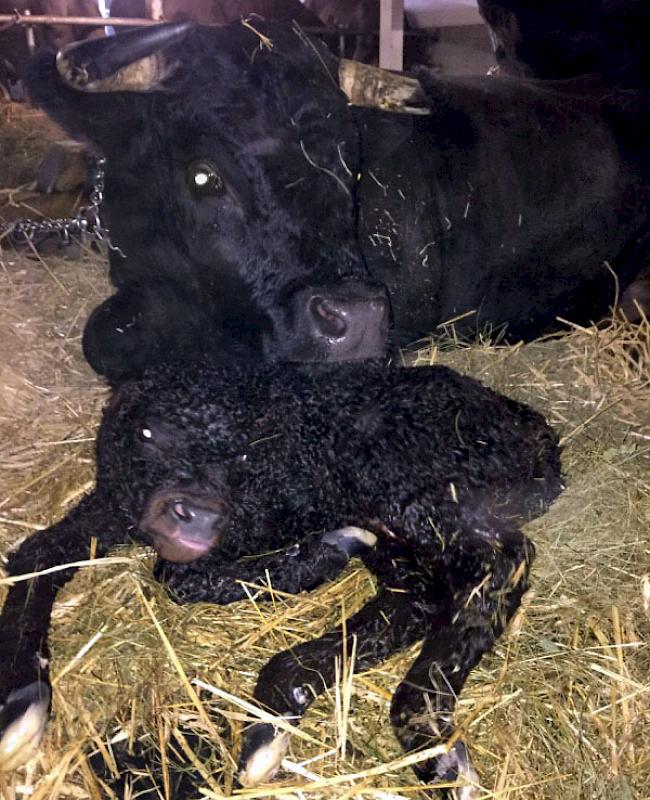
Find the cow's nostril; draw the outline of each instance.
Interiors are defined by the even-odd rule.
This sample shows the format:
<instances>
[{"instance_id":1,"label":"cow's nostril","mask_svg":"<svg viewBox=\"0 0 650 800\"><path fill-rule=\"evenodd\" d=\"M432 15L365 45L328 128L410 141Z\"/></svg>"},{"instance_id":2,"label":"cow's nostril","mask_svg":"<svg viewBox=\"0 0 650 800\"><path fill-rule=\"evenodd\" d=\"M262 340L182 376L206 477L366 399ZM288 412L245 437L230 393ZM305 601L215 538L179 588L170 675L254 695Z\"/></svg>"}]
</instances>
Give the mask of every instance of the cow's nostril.
<instances>
[{"instance_id":1,"label":"cow's nostril","mask_svg":"<svg viewBox=\"0 0 650 800\"><path fill-rule=\"evenodd\" d=\"M313 318L322 334L330 338L341 338L345 336L348 328L346 321L338 309L327 300L319 295L311 299L310 308Z\"/></svg>"},{"instance_id":2,"label":"cow's nostril","mask_svg":"<svg viewBox=\"0 0 650 800\"><path fill-rule=\"evenodd\" d=\"M173 514L178 518L181 523L191 523L195 516L194 512L187 506L185 502L179 500L174 503L172 509Z\"/></svg>"}]
</instances>

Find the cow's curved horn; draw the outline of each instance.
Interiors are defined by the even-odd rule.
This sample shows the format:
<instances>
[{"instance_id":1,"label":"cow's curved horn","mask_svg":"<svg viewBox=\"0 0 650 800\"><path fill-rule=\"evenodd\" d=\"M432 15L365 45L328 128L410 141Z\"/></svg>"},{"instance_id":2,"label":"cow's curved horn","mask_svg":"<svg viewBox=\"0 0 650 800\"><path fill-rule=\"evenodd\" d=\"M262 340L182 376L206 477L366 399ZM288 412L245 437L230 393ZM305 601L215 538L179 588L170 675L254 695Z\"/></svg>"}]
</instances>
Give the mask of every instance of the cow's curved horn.
<instances>
[{"instance_id":1,"label":"cow's curved horn","mask_svg":"<svg viewBox=\"0 0 650 800\"><path fill-rule=\"evenodd\" d=\"M392 112L424 115L432 113L420 84L417 79L362 63L341 58L339 68L339 84L341 89L347 96L351 105L373 107Z\"/></svg>"},{"instance_id":2,"label":"cow's curved horn","mask_svg":"<svg viewBox=\"0 0 650 800\"><path fill-rule=\"evenodd\" d=\"M120 35L71 44L59 51L56 58L57 69L64 82L74 89L88 92L139 91L152 91L159 87L163 79L169 75L172 66L161 51L165 47L181 41L196 24L190 21L157 25L132 30Z\"/></svg>"}]
</instances>

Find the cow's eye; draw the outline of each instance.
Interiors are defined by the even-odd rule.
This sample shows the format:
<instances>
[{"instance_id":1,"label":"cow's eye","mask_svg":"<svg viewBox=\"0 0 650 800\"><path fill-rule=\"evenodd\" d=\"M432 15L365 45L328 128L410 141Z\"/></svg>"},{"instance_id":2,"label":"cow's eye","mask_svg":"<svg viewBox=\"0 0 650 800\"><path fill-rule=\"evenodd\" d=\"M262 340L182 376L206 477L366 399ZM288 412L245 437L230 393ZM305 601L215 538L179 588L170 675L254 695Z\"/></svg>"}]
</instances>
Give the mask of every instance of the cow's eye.
<instances>
[{"instance_id":1,"label":"cow's eye","mask_svg":"<svg viewBox=\"0 0 650 800\"><path fill-rule=\"evenodd\" d=\"M188 180L191 191L198 197L213 195L220 193L223 189L223 181L220 174L212 164L206 161L198 161L191 163L188 169Z\"/></svg>"},{"instance_id":2,"label":"cow's eye","mask_svg":"<svg viewBox=\"0 0 650 800\"><path fill-rule=\"evenodd\" d=\"M153 432L151 428L147 426L142 426L144 427L139 427L136 431L136 439L141 442L152 442L154 438Z\"/></svg>"}]
</instances>

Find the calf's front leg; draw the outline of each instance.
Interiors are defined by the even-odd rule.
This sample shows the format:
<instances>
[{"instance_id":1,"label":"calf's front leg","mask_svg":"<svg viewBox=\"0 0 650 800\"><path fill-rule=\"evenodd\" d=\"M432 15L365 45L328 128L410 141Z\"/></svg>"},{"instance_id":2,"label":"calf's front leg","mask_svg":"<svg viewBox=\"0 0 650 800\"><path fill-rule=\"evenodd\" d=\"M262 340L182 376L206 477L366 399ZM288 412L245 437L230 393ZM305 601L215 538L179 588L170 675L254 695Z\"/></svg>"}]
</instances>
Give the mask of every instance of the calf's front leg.
<instances>
[{"instance_id":1,"label":"calf's front leg","mask_svg":"<svg viewBox=\"0 0 650 800\"><path fill-rule=\"evenodd\" d=\"M14 583L10 588L0 616L0 771L10 771L25 763L37 752L48 718L51 702L48 662L49 652L47 639L53 605L59 589L73 577L77 569L71 567L64 570ZM97 539L97 555L101 555L125 536L127 522L111 509L105 498L93 493L87 497L61 522L26 539L8 558L7 571L12 576L35 572L88 558L92 537Z\"/></svg>"},{"instance_id":2,"label":"calf's front leg","mask_svg":"<svg viewBox=\"0 0 650 800\"><path fill-rule=\"evenodd\" d=\"M187 564L176 564L161 560L156 564L154 575L163 583L176 601L182 603L208 602L225 605L246 598L253 587L265 588L271 586L273 590L290 594L311 590L326 581L334 579L346 566L352 556L358 555L375 546L377 537L369 531L353 526L349 526L319 534L314 534L287 550L236 562L220 561L218 554L213 557L208 556Z\"/></svg>"}]
</instances>

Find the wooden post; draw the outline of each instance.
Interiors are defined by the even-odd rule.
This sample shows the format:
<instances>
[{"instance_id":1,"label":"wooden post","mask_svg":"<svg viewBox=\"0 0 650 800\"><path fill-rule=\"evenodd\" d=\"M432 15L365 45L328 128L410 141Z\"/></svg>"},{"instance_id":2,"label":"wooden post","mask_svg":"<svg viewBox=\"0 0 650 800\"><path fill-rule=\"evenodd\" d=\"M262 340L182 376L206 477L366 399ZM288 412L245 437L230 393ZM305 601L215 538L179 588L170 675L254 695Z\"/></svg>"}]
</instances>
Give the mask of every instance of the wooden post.
<instances>
[{"instance_id":1,"label":"wooden post","mask_svg":"<svg viewBox=\"0 0 650 800\"><path fill-rule=\"evenodd\" d=\"M33 26L26 26L25 31L27 46L30 54L33 55L36 48L34 28ZM31 16L31 11L27 9L23 12L26 17Z\"/></svg>"},{"instance_id":2,"label":"wooden post","mask_svg":"<svg viewBox=\"0 0 650 800\"><path fill-rule=\"evenodd\" d=\"M380 0L380 45L379 66L384 69L403 70L403 38L404 0Z\"/></svg>"}]
</instances>

